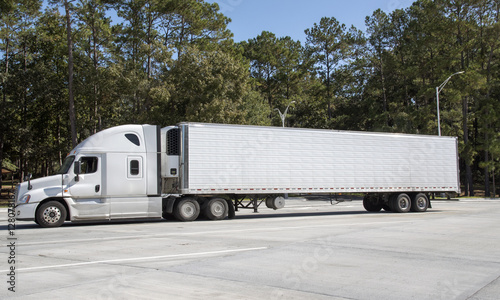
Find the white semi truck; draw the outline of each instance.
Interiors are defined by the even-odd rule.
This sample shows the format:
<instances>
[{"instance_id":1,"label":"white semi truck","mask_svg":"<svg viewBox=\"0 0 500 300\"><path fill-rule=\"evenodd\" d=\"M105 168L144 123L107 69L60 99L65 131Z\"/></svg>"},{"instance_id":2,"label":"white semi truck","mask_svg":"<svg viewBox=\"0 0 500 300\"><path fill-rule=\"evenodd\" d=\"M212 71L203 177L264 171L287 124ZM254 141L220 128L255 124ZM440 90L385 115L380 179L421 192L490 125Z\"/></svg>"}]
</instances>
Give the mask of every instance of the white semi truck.
<instances>
[{"instance_id":1,"label":"white semi truck","mask_svg":"<svg viewBox=\"0 0 500 300\"><path fill-rule=\"evenodd\" d=\"M423 212L430 206L429 194L433 192L460 192L457 146L457 138L419 135L376 133L252 126L188 123L162 128L152 125L124 125L107 129L90 136L68 154L58 174L21 183L17 188L15 199L17 220L31 220L43 227L57 227L68 221L79 221L174 217L181 221L193 221L201 215L213 220L233 218L238 207L256 208L264 201L268 207L276 209L284 206L283 194L319 194L364 193L363 206L369 211L389 210L401 213L410 211Z\"/></svg>"}]
</instances>

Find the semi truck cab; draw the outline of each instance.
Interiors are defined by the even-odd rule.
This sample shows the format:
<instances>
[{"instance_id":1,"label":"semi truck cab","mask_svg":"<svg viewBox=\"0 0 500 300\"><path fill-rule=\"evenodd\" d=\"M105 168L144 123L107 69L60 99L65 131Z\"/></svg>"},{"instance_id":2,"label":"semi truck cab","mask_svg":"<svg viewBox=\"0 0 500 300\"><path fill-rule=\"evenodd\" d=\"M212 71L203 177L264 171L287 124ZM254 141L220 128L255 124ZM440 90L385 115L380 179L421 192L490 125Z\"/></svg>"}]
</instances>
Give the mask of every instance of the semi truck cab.
<instances>
[{"instance_id":1,"label":"semi truck cab","mask_svg":"<svg viewBox=\"0 0 500 300\"><path fill-rule=\"evenodd\" d=\"M162 218L161 208L162 202L161 192L160 161L160 126L146 125L123 125L104 130L88 138L71 151L64 161L58 174L21 183L17 188L16 199L16 216L18 220L32 220L45 227L59 226L66 220L77 221L123 219L124 218Z\"/></svg>"}]
</instances>

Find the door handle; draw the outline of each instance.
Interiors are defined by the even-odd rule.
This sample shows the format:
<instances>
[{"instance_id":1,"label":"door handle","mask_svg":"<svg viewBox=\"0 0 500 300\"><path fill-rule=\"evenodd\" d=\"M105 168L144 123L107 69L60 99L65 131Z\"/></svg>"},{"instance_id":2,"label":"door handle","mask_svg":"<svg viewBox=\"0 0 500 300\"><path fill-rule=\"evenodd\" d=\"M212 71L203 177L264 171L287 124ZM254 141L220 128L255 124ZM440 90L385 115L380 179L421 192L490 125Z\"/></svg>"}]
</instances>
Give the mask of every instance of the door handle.
<instances>
[{"instance_id":1,"label":"door handle","mask_svg":"<svg viewBox=\"0 0 500 300\"><path fill-rule=\"evenodd\" d=\"M96 185L95 187L95 191L97 194L100 190L100 185Z\"/></svg>"}]
</instances>

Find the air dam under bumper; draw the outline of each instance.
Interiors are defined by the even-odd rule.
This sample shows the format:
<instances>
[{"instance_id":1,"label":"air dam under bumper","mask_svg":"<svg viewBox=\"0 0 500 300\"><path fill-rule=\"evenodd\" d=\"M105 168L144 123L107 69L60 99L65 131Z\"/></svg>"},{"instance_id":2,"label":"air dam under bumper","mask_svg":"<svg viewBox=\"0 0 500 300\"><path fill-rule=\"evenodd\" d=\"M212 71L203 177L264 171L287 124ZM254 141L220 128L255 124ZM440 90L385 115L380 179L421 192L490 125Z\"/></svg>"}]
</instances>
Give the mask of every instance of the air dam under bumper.
<instances>
[{"instance_id":1,"label":"air dam under bumper","mask_svg":"<svg viewBox=\"0 0 500 300\"><path fill-rule=\"evenodd\" d=\"M16 209L16 219L20 221L33 221L36 219L34 218L36 209L39 203L29 203L27 204L23 204L16 206L15 211Z\"/></svg>"}]
</instances>

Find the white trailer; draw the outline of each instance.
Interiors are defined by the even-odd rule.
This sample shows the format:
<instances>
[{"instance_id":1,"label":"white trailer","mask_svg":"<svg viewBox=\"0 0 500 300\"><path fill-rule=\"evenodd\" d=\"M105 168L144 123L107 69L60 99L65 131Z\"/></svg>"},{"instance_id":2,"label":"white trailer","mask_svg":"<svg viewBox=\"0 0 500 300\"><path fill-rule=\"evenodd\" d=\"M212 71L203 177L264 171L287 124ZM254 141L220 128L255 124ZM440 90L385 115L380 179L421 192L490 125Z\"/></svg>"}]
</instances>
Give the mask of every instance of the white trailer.
<instances>
[{"instance_id":1,"label":"white trailer","mask_svg":"<svg viewBox=\"0 0 500 300\"><path fill-rule=\"evenodd\" d=\"M180 221L193 221L201 214L212 220L232 218L239 206L257 208L264 200L268 207L276 209L284 206L283 194L318 194L361 193L365 195L363 203L367 211L389 210L402 213L410 211L424 212L430 207L429 194L433 192L460 192L457 146L457 138L432 136L268 127L191 123L182 123L161 129L152 125L125 125L104 130L90 137L71 151L57 175L28 181L18 186L16 196L16 214L18 220L33 220L44 227L59 226L66 221L108 220L130 218L165 218L172 215ZM242 200L251 198L251 203Z\"/></svg>"}]
</instances>

